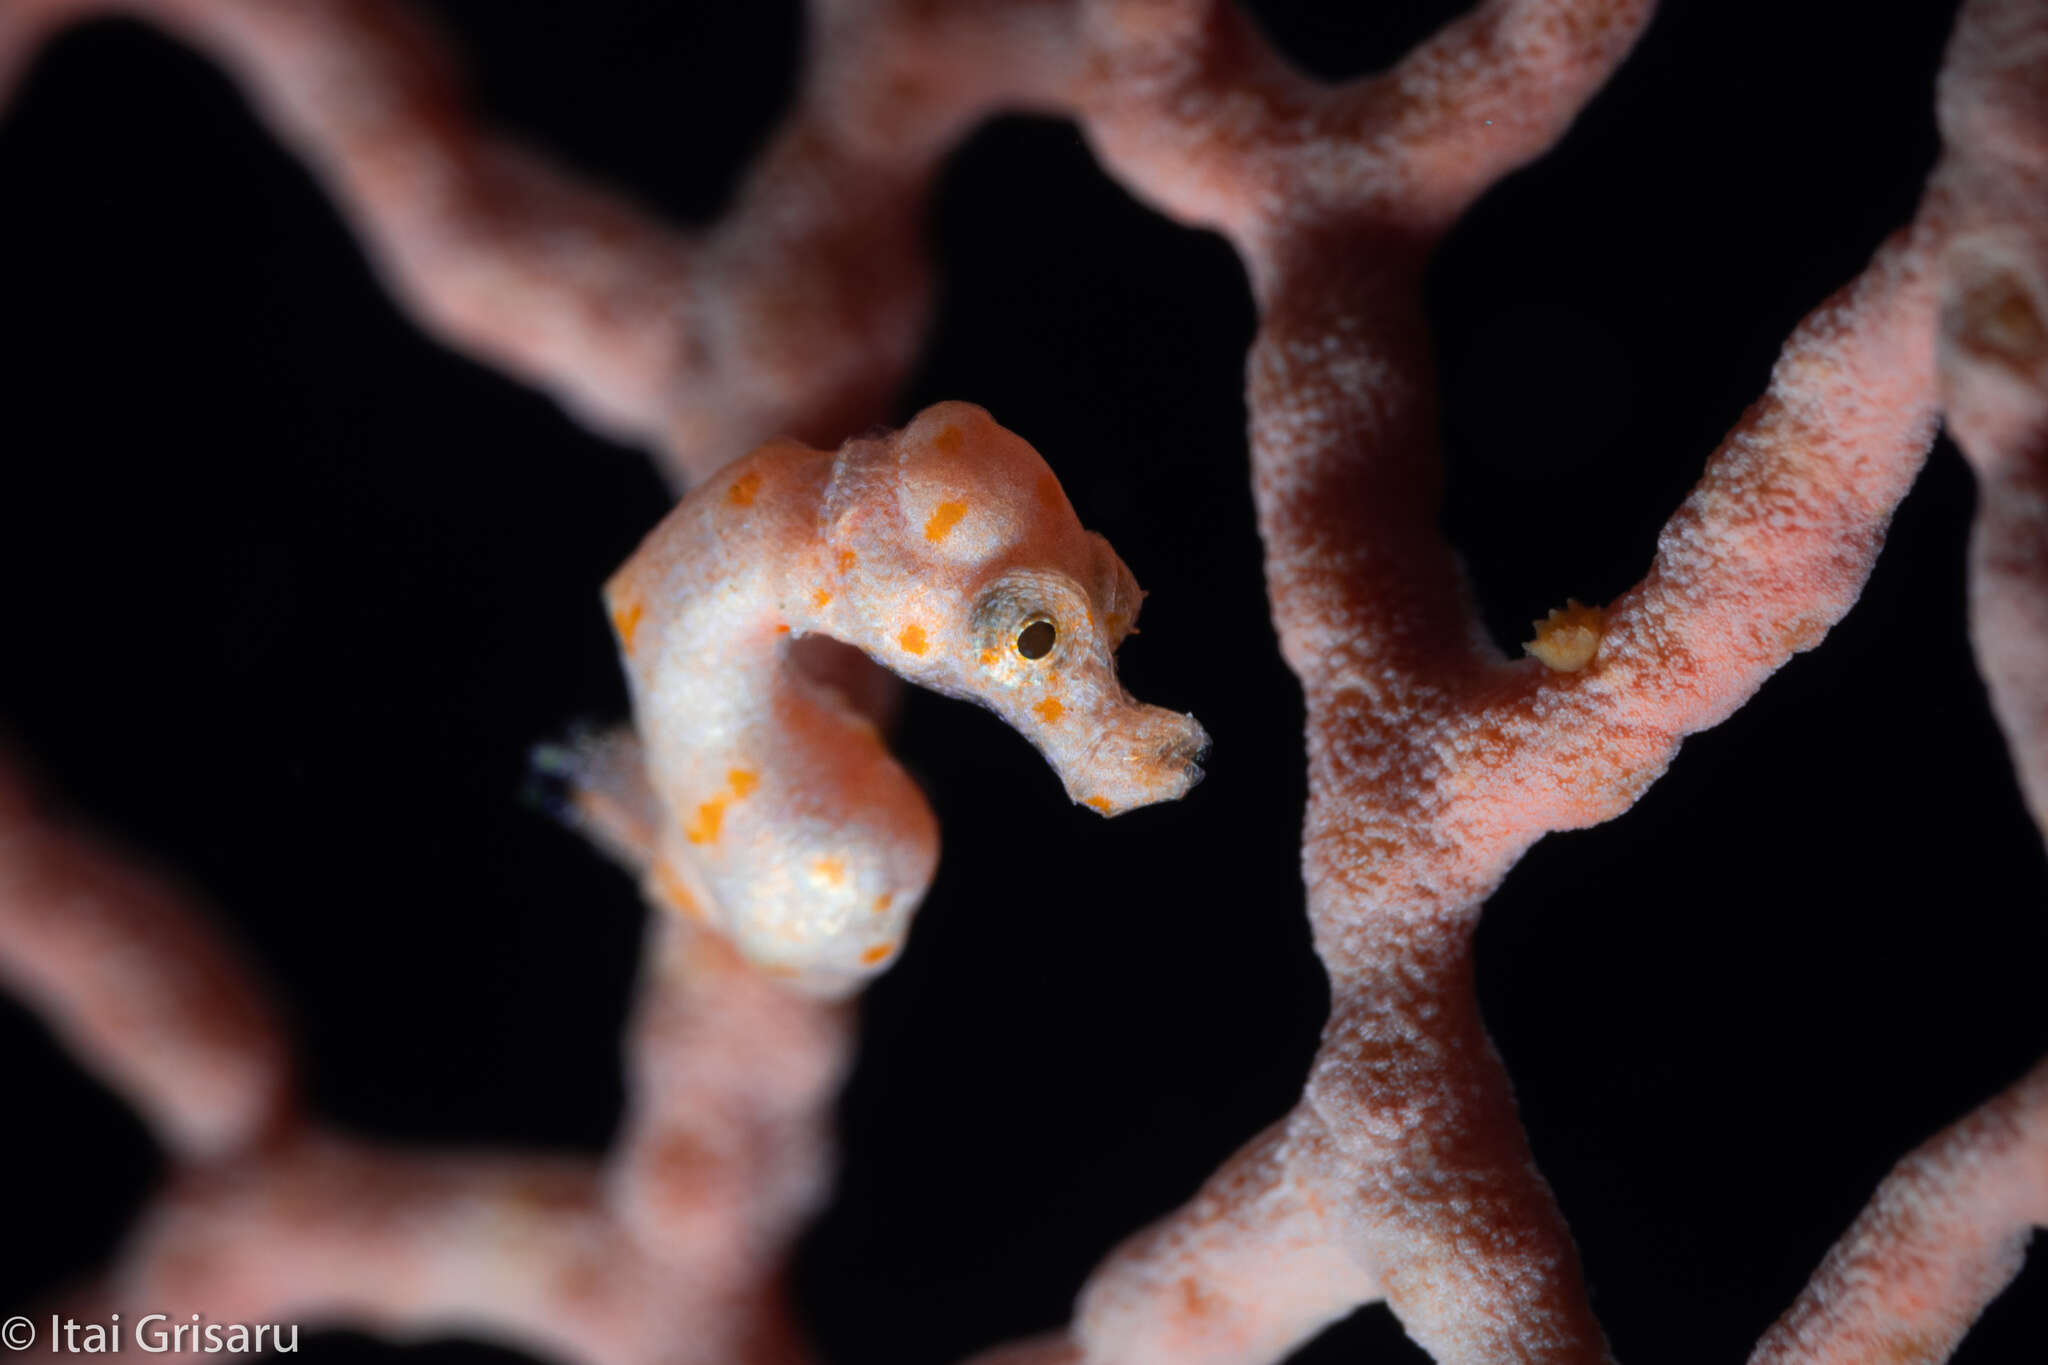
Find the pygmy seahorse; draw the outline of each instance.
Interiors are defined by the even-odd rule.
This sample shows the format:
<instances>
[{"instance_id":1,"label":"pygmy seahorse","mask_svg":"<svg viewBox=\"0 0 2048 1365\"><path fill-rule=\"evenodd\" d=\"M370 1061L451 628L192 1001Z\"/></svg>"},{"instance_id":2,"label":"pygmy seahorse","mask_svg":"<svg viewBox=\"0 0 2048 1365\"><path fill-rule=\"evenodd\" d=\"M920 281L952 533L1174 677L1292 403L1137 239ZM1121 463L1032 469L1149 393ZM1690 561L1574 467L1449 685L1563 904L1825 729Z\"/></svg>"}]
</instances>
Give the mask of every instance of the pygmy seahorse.
<instances>
[{"instance_id":1,"label":"pygmy seahorse","mask_svg":"<svg viewBox=\"0 0 2048 1365\"><path fill-rule=\"evenodd\" d=\"M642 871L650 898L725 933L752 962L817 995L854 990L896 956L936 865L937 837L933 811L867 720L789 660L792 640L814 633L848 643L913 683L987 706L1039 748L1075 800L1107 815L1182 796L1200 779L1209 738L1193 717L1137 703L1119 686L1112 654L1136 621L1141 595L1130 571L1101 536L1085 530L1039 452L971 403L947 402L926 409L901 431L850 439L835 454L780 440L735 461L679 503L603 588L627 674L639 744L592 749L581 766L579 804L613 850Z\"/></svg>"}]
</instances>

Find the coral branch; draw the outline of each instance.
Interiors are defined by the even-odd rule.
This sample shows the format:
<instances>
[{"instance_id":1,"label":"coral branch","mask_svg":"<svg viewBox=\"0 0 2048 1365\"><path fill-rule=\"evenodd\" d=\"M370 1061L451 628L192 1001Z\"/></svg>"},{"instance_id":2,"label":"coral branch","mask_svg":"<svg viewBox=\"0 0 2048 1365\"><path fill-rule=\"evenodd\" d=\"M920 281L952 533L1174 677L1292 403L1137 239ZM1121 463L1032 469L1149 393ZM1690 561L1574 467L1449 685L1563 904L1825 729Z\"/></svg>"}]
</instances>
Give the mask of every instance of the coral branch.
<instances>
[{"instance_id":1,"label":"coral branch","mask_svg":"<svg viewBox=\"0 0 2048 1365\"><path fill-rule=\"evenodd\" d=\"M1655 0L1488 0L1422 44L1379 79L1361 84L1344 99L1361 135L1403 164L1403 195L1408 209L1446 223L1500 178L1553 147L1631 49L1653 15Z\"/></svg>"},{"instance_id":2,"label":"coral branch","mask_svg":"<svg viewBox=\"0 0 2048 1365\"><path fill-rule=\"evenodd\" d=\"M1268 1130L1217 1171L1190 1203L1171 1218L1138 1234L1116 1252L1078 1304L1076 1330L1093 1360L1216 1362L1279 1359L1329 1323L1377 1296L1377 1287L1354 1254L1343 1211L1326 1204L1320 1191L1329 1182L1302 1178L1303 1172L1328 1172L1338 1159L1327 1134L1309 1115L1294 1115Z\"/></svg>"},{"instance_id":3,"label":"coral branch","mask_svg":"<svg viewBox=\"0 0 2048 1365\"><path fill-rule=\"evenodd\" d=\"M2018 1274L2032 1228L2048 1224L2048 1060L2041 1062L2019 1082L1903 1159L1878 1188L1868 1206L1834 1247L1792 1308L1766 1333L1751 1357L1751 1365L1903 1365L1946 1360L1987 1304Z\"/></svg>"},{"instance_id":4,"label":"coral branch","mask_svg":"<svg viewBox=\"0 0 2048 1365\"><path fill-rule=\"evenodd\" d=\"M157 876L41 811L16 760L0 750L0 978L39 1012L76 1057L137 1107L172 1151L189 1159L207 1159L244 1148L280 1122L291 1098L283 1032L268 1000L198 908Z\"/></svg>"},{"instance_id":5,"label":"coral branch","mask_svg":"<svg viewBox=\"0 0 2048 1365\"><path fill-rule=\"evenodd\" d=\"M777 1277L798 1223L822 1198L830 1168L825 1126L847 1055L848 1013L791 996L748 968L724 944L667 916L657 917L633 1048L636 1106L618 1153L609 1162L396 1150L326 1135L288 1115L283 1033L239 966L177 892L36 811L28 785L11 761L0 769L0 971L90 1067L108 1078L154 1122L179 1167L110 1273L69 1308L101 1323L174 1303L202 1306L211 1322L354 1324L401 1338L454 1329L573 1359L629 1365L652 1361L780 1362L801 1357L780 1310Z\"/></svg>"},{"instance_id":6,"label":"coral branch","mask_svg":"<svg viewBox=\"0 0 2048 1365\"><path fill-rule=\"evenodd\" d=\"M201 1306L212 1323L295 1324L307 1329L344 1323L402 1341L454 1331L567 1360L636 1365L660 1361L781 1365L804 1358L783 1321L775 1288L746 1277L759 1266L730 1254L739 1243L727 1238L722 1259L682 1262L650 1257L606 1211L596 1168L577 1160L475 1153L418 1154L305 1132L246 1162L187 1171L147 1211L113 1273L63 1305L70 1316L105 1323L116 1313L137 1332L141 1316L169 1304ZM183 1350L177 1359L209 1358Z\"/></svg>"},{"instance_id":7,"label":"coral branch","mask_svg":"<svg viewBox=\"0 0 2048 1365\"><path fill-rule=\"evenodd\" d=\"M750 966L724 941L668 913L651 917L641 995L629 1037L630 1104L609 1181L608 1198L615 1215L658 1258L704 1272L759 1274L748 1267L770 1266L825 1195L831 1174L830 1105L839 1088L853 1040L849 1008L797 996Z\"/></svg>"},{"instance_id":8,"label":"coral branch","mask_svg":"<svg viewBox=\"0 0 2048 1365\"><path fill-rule=\"evenodd\" d=\"M2048 75L2048 15L2038 6L1975 0L1965 6L1942 73L1938 106L1945 154L1932 183L1954 212L1954 232L1941 261L1940 361L1942 396L1950 430L1978 475L1979 507L1972 548L1971 621L1980 665L2036 823L2048 832L2048 563Z\"/></svg>"},{"instance_id":9,"label":"coral branch","mask_svg":"<svg viewBox=\"0 0 2048 1365\"><path fill-rule=\"evenodd\" d=\"M663 434L700 325L689 313L695 255L689 243L620 198L555 168L538 155L475 126L451 54L409 9L380 0L140 0L135 3L67 4L74 17L100 9L145 18L211 55L237 78L267 122L321 178L354 223L400 300L440 337L545 388L604 430L654 442Z\"/></svg>"},{"instance_id":10,"label":"coral branch","mask_svg":"<svg viewBox=\"0 0 2048 1365\"><path fill-rule=\"evenodd\" d=\"M652 447L679 488L772 436L790 435L829 445L881 418L921 339L928 288L921 236L925 189L938 158L979 115L1003 104L1029 105L1062 79L1058 66L1015 61L1018 51L1058 53L1056 17L1045 4L993 7L974 25L873 4L826 7L806 91L726 214L706 232L685 235L475 122L448 51L418 18L389 0L19 0L0 21L0 73L21 65L32 43L60 22L99 13L134 14L209 53L240 80L268 124L323 178L408 310L445 341L544 388L601 431ZM944 72L944 81L886 81L890 70Z\"/></svg>"},{"instance_id":11,"label":"coral branch","mask_svg":"<svg viewBox=\"0 0 2048 1365\"><path fill-rule=\"evenodd\" d=\"M1891 512L1917 474L1934 434L1932 291L1924 254L1937 232L1930 224L1890 243L1861 277L1807 317L1786 343L1767 390L1715 453L1700 484L1662 530L1656 561L1644 582L1609 609L1601 656L1619 707L1663 710L1689 732L1723 720L1796 651L1810 648L1853 605L1876 558Z\"/></svg>"},{"instance_id":12,"label":"coral branch","mask_svg":"<svg viewBox=\"0 0 2048 1365\"><path fill-rule=\"evenodd\" d=\"M1111 168L1178 217L1224 228L1244 254L1263 312L1248 375L1254 479L1276 628L1307 695L1310 792L1303 853L1317 949L1333 979L1333 1015L1295 1123L1327 1134L1326 1158L1290 1166L1288 1180L1337 1213L1345 1247L1412 1334L1439 1361L1605 1359L1568 1234L1522 1138L1511 1095L1471 995L1469 938L1486 895L1541 832L1619 814L1664 766L1681 736L1721 718L1849 607L1932 435L1931 294L1924 257L1931 230L1901 242L1794 334L1768 395L1729 439L1667 532L1653 573L1566 671L1502 663L1479 629L1455 558L1434 528L1440 475L1420 279L1434 236L1476 193L1556 138L1647 20L1647 5L1491 5L1445 31L1391 75L1332 94L1291 76L1229 15L1192 6L1107 6L1099 65L1120 83L1082 111ZM1099 1270L1082 1302L1114 1302L1131 1275L1120 1257ZM1198 1201L1162 1224L1166 1246L1218 1218ZM1334 1311L1320 1302L1262 1341L1274 1353ZM1086 1359L1117 1358L1077 1324L1073 1340ZM1250 1198L1222 1179L1204 1199ZM1264 1162L1264 1138L1236 1161ZM1195 1336L1187 1309L1166 1320ZM1333 108L1352 121L1333 137Z\"/></svg>"},{"instance_id":13,"label":"coral branch","mask_svg":"<svg viewBox=\"0 0 2048 1365\"><path fill-rule=\"evenodd\" d=\"M1371 1276L1351 1251L1357 1232L1323 1192L1341 1179L1328 1134L1312 1113L1299 1110L1255 1139L1219 1169L1189 1204L1128 1240L1092 1275L1069 1332L977 1356L975 1365L1017 1365L1089 1360L1230 1365L1280 1359L1323 1327L1379 1294Z\"/></svg>"},{"instance_id":14,"label":"coral branch","mask_svg":"<svg viewBox=\"0 0 2048 1365\"><path fill-rule=\"evenodd\" d=\"M1559 130L1628 41L1550 47L1501 37L1525 11L1512 5L1455 28L1395 84L1324 91L1287 72L1232 15L1195 6L1108 6L1095 37L1116 85L1084 93L1083 120L1114 171L1183 220L1223 227L1244 254L1263 312L1249 367L1253 471L1274 616L1285 654L1307 691L1310 797L1304 852L1316 946L1332 976L1335 1009L1293 1130L1322 1136L1276 1157L1259 1142L1235 1159L1235 1171L1281 1163L1284 1182L1339 1222L1352 1274L1306 1273L1330 1292L1288 1302L1218 1359L1266 1359L1378 1288L1412 1335L1440 1360L1604 1359L1567 1232L1532 1162L1471 993L1468 942L1478 905L1539 829L1473 830L1449 790L1451 750L1475 719L1458 686L1491 671L1455 558L1435 528L1439 476L1421 277L1429 246L1453 208L1535 148L1514 146L1476 176L1471 159L1444 162L1441 184L1405 142L1438 134L1440 120L1416 117L1415 93L1439 65L1482 85L1523 81L1529 62L1559 61L1547 127ZM1227 1174L1155 1234L1165 1248L1192 1239L1259 1188ZM1134 1272L1115 1259L1093 1279L1082 1303L1120 1303ZM1162 1316L1176 1335L1199 1336L1198 1304L1221 1288L1196 1280L1192 1304ZM1115 1357L1089 1338L1086 1322L1075 1329L1091 1360ZM1390 127L1355 128L1361 109L1390 119ZM1608 7L1579 7L1588 24Z\"/></svg>"},{"instance_id":15,"label":"coral branch","mask_svg":"<svg viewBox=\"0 0 2048 1365\"><path fill-rule=\"evenodd\" d=\"M1530 693L1490 707L1497 729L1526 740L1534 781L1504 794L1520 809L1496 818L1553 829L1592 825L1621 813L1666 767L1683 737L1724 720L1797 652L1812 648L1855 602L1874 564L1893 510L1918 473L1934 435L1933 289L1926 258L1941 234L1925 219L1883 248L1865 273L1809 315L1787 341L1766 391L1711 458L1700 483L1662 530L1656 559L1643 581L1608 608L1591 665L1574 672L1528 674Z\"/></svg>"},{"instance_id":16,"label":"coral branch","mask_svg":"<svg viewBox=\"0 0 2048 1365\"><path fill-rule=\"evenodd\" d=\"M658 1353L661 1324L647 1319L652 1274L604 1217L593 1172L585 1163L469 1155L421 1156L308 1135L248 1163L189 1173L176 1181L142 1222L111 1280L92 1293L110 1312L172 1304L202 1305L210 1319L231 1322L358 1322L399 1337L459 1329L542 1350L609 1362L650 1360Z\"/></svg>"},{"instance_id":17,"label":"coral branch","mask_svg":"<svg viewBox=\"0 0 2048 1365\"><path fill-rule=\"evenodd\" d=\"M390 1150L326 1134L288 1114L283 1045L247 977L159 882L35 812L19 779L0 766L0 967L80 1055L148 1113L174 1149L175 1178L95 1302L203 1302L211 1316L361 1323L397 1335L452 1328L607 1365L798 1359L779 1284L795 1231L827 1190L829 1106L849 1062L850 1011L785 991L746 959L850 989L893 953L933 864L928 822L882 818L916 794L857 723L782 670L786 634L834 634L1008 717L1105 811L1185 791L1200 730L1135 710L1106 667L1138 595L1126 569L1083 533L1043 463L959 430L978 409L942 404L901 436L849 441L838 459L769 436L830 448L879 419L919 344L929 289L919 224L938 159L984 114L1002 107L1069 113L1118 180L1180 222L1223 232L1241 256L1260 315L1247 369L1251 469L1275 630L1306 700L1309 797L1301 850L1314 948L1330 978L1333 1010L1300 1100L1173 1212L1115 1249L1086 1284L1067 1329L985 1355L984 1363L1273 1361L1361 1303L1383 1301L1438 1362L1608 1360L1564 1218L1536 1165L1474 993L1473 937L1486 897L1540 836L1619 815L1662 773L1685 737L1724 719L1853 606L1946 404L1984 493L1972 587L1977 646L2028 797L2048 831L2048 89L2048 11L2020 0L1969 0L1941 85L1945 157L1918 218L1789 338L1769 382L1665 528L1647 576L1613 604L1552 612L1523 660L1501 657L1438 524L1442 469L1423 278L1435 243L1477 196L1559 140L1650 22L1649 0L1487 0L1381 75L1332 87L1305 78L1218 0L1008 0L981 6L818 0L799 101L723 218L699 233L678 232L477 125L442 45L391 0L19 0L0 9L0 82L55 25L92 13L138 14L213 55L328 186L405 306L449 342L546 388L603 430L654 446L678 486L762 448L683 505L609 589L615 627L632 664L647 748L606 740L570 754L582 820L672 908L650 930L621 1141L602 1162ZM1754 1358L1769 1365L1942 1357L2016 1268L2027 1228L2048 1218L2048 1062L1900 1165ZM791 731L830 724L865 757L761 785ZM860 860L888 852L889 824L910 851L886 878Z\"/></svg>"},{"instance_id":18,"label":"coral branch","mask_svg":"<svg viewBox=\"0 0 2048 1365\"><path fill-rule=\"evenodd\" d=\"M1930 207L1949 229L1936 258L1940 298L1938 337L1940 394L1949 428L1979 476L1979 504L1971 551L1971 625L1980 666L2036 824L2048 826L2048 467L2048 180L2048 10L2011 0L1973 0L1964 7L1943 66L1938 103L1945 152L1930 185ZM1989 1302L2018 1274L2032 1228L2048 1223L2048 1059L2016 1084L1900 1161L1801 1295L1759 1343L1751 1365L1845 1365L1945 1361Z\"/></svg>"}]
</instances>

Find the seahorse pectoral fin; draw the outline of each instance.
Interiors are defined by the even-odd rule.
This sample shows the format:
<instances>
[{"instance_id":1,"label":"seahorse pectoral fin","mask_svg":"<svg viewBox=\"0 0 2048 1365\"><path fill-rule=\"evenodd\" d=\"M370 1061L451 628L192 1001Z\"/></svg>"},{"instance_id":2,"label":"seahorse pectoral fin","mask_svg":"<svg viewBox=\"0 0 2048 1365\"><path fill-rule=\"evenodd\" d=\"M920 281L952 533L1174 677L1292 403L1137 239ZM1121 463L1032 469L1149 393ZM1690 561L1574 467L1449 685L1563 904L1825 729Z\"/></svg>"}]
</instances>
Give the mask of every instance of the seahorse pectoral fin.
<instances>
[{"instance_id":1,"label":"seahorse pectoral fin","mask_svg":"<svg viewBox=\"0 0 2048 1365\"><path fill-rule=\"evenodd\" d=\"M530 789L555 816L587 838L627 870L644 876L657 859L662 807L646 776L641 740L629 725L602 731L575 733L560 742L536 746L530 759L535 780Z\"/></svg>"}]
</instances>

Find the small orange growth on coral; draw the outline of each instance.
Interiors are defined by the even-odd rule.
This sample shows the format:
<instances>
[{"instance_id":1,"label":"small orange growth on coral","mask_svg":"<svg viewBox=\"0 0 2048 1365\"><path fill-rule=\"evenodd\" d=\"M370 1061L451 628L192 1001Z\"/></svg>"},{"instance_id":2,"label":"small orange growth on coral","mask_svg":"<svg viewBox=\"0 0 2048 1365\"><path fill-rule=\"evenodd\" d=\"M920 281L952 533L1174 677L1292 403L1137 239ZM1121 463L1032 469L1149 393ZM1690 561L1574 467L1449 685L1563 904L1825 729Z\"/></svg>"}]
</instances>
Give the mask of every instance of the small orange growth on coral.
<instances>
[{"instance_id":1,"label":"small orange growth on coral","mask_svg":"<svg viewBox=\"0 0 2048 1365\"><path fill-rule=\"evenodd\" d=\"M1543 620L1533 622L1536 637L1524 645L1525 652L1539 660L1554 672L1577 672L1586 668L1596 655L1605 630L1605 608L1585 606L1569 598L1566 607L1552 610Z\"/></svg>"},{"instance_id":2,"label":"small orange growth on coral","mask_svg":"<svg viewBox=\"0 0 2048 1365\"><path fill-rule=\"evenodd\" d=\"M1086 798L1085 804L1107 815L1111 810L1111 803L1105 798L1098 796Z\"/></svg>"},{"instance_id":3,"label":"small orange growth on coral","mask_svg":"<svg viewBox=\"0 0 2048 1365\"><path fill-rule=\"evenodd\" d=\"M888 944L877 944L865 950L861 955L861 961L866 965L875 965L887 959L893 953L893 946Z\"/></svg>"},{"instance_id":4,"label":"small orange growth on coral","mask_svg":"<svg viewBox=\"0 0 2048 1365\"><path fill-rule=\"evenodd\" d=\"M925 539L934 543L942 541L964 516L967 510L965 502L949 501L938 504L927 523L924 531Z\"/></svg>"},{"instance_id":5,"label":"small orange growth on coral","mask_svg":"<svg viewBox=\"0 0 2048 1365\"><path fill-rule=\"evenodd\" d=\"M729 502L736 506L746 507L752 505L762 481L761 473L750 471L735 479L728 489L727 495Z\"/></svg>"},{"instance_id":6,"label":"small orange growth on coral","mask_svg":"<svg viewBox=\"0 0 2048 1365\"><path fill-rule=\"evenodd\" d=\"M1048 697L1036 705L1033 709L1046 723L1050 724L1058 722L1064 714L1064 708L1061 702L1056 698Z\"/></svg>"},{"instance_id":7,"label":"small orange growth on coral","mask_svg":"<svg viewBox=\"0 0 2048 1365\"><path fill-rule=\"evenodd\" d=\"M928 645L926 634L920 625L914 623L905 627L898 636L898 643L906 652L916 655L921 655L926 652Z\"/></svg>"}]
</instances>

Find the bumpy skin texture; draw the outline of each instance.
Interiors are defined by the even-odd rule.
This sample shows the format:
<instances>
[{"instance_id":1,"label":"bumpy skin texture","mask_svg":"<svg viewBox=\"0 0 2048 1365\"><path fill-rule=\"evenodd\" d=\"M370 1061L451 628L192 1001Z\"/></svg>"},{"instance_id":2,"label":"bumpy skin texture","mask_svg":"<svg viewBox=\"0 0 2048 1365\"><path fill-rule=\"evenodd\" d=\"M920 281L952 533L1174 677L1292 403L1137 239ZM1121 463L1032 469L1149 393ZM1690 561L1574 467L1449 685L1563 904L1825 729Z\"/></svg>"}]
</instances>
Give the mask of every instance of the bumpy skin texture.
<instances>
[{"instance_id":1,"label":"bumpy skin texture","mask_svg":"<svg viewBox=\"0 0 2048 1365\"><path fill-rule=\"evenodd\" d=\"M815 51L796 110L717 229L685 238L476 126L431 36L385 0L0 0L0 83L54 26L83 13L130 7L217 56L343 203L401 298L437 334L547 388L603 428L653 443L678 481L711 478L701 512L755 473L753 538L681 537L678 556L732 554L733 581L691 570L753 628L840 633L921 681L1026 712L1047 698L968 664L982 580L917 545L919 531L968 547L983 535L909 435L827 456L780 446L723 475L716 463L776 430L826 442L875 418L913 351L926 287L913 227L938 154L975 119L1002 104L1070 114L1115 178L1177 220L1227 234L1251 279L1261 321L1248 372L1252 465L1275 627L1307 701L1310 801L1303 843L1310 923L1332 983L1332 1016L1299 1105L1227 1162L1188 1203L1120 1246L1089 1281L1069 1326L990 1361L1265 1362L1375 1296L1440 1363L1607 1360L1563 1220L1534 1165L1472 990L1471 937L1486 895L1537 837L1616 816L1656 777L1684 737L1722 719L1849 609L1944 406L1986 489L1973 597L1984 668L2037 810L2044 790L2042 398L2048 387L2039 224L2047 151L2041 0L1970 0L1940 96L1947 158L1917 221L1792 336L1766 394L1722 444L1637 587L1584 619L1567 663L1502 660L1488 643L1438 525L1436 417L1422 284L1431 246L1481 192L1556 140L1649 20L1651 0L1484 0L1383 74L1328 87L1297 74L1222 0L813 0ZM850 1013L780 988L682 916L658 916L634 1038L633 1115L601 1171L346 1147L293 1122L257 1007L219 1028L232 960L176 926L178 902L95 867L89 843L27 813L0 773L0 838L32 927L72 895L104 905L105 941L152 942L200 989L131 1004L132 972L82 970L75 936L27 937L12 975L191 1160L109 1282L108 1300L259 1303L398 1332L452 1326L605 1363L790 1359L775 1270L825 1181L824 1133ZM2012 1270L2025 1226L2044 1219L2040 1071L1903 1163L1758 1353L1760 1363L1938 1359ZM713 803L735 837L761 769L682 763L681 808L654 800L633 745L602 744L587 754L591 821L631 858ZM895 575L802 614L825 560L742 556L809 529L817 554L837 535ZM859 728L774 665L779 644L712 640L842 743ZM190 1110L156 1093L178 1076L229 1078ZM1096 753L1053 751L1079 795ZM872 625L925 592L944 614ZM1090 593L1092 547L1066 571ZM718 697L758 697L725 675Z\"/></svg>"},{"instance_id":2,"label":"bumpy skin texture","mask_svg":"<svg viewBox=\"0 0 2048 1365\"><path fill-rule=\"evenodd\" d=\"M1758 1343L1749 1365L1930 1365L1948 1359L1983 1309L2019 1274L2034 1227L2048 1225L2048 1060L2043 1060L2012 1086L1902 1159L1876 1190L1862 1214L1830 1251L1799 1298Z\"/></svg>"},{"instance_id":3,"label":"bumpy skin texture","mask_svg":"<svg viewBox=\"0 0 2048 1365\"><path fill-rule=\"evenodd\" d=\"M608 845L644 871L654 900L725 932L750 961L817 994L854 989L894 959L937 863L936 821L916 786L889 755L874 727L839 695L790 664L794 642L818 634L852 645L912 682L989 707L1045 754L1076 801L1107 815L1182 796L1199 780L1208 738L1194 718L1135 702L1119 685L1112 656L1136 620L1141 595L1130 572L1102 537L1083 529L1049 467L1033 448L971 403L933 405L900 432L850 440L835 454L778 441L736 461L678 505L607 584L605 597L628 674L644 758L638 768L616 748L583 765L581 805ZM648 816L626 832L606 814L629 808ZM643 770L654 804L633 792Z\"/></svg>"}]
</instances>

